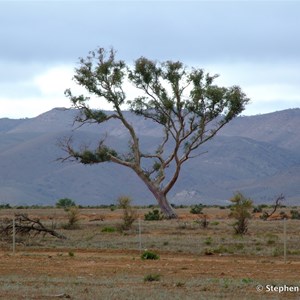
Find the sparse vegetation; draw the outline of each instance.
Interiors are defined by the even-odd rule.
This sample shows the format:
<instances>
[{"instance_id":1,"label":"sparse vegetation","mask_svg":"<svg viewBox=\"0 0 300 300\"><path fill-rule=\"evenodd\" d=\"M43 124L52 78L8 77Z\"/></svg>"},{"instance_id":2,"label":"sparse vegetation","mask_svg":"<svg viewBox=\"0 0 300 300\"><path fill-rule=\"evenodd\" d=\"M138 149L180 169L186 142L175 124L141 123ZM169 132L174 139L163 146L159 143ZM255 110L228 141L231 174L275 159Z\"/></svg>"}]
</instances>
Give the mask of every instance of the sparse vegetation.
<instances>
[{"instance_id":1,"label":"sparse vegetation","mask_svg":"<svg viewBox=\"0 0 300 300\"><path fill-rule=\"evenodd\" d=\"M159 259L159 255L151 251L146 250L146 251L143 252L141 256L141 259L144 260L155 260Z\"/></svg>"},{"instance_id":2,"label":"sparse vegetation","mask_svg":"<svg viewBox=\"0 0 300 300\"><path fill-rule=\"evenodd\" d=\"M234 197L229 200L232 202L231 209L230 217L231 217L237 220L234 224L234 229L236 234L243 235L247 233L248 229L248 221L251 217L250 211L252 207L252 203L253 203L251 199L247 199L242 193L238 192L239 193L236 193Z\"/></svg>"},{"instance_id":3,"label":"sparse vegetation","mask_svg":"<svg viewBox=\"0 0 300 300\"><path fill-rule=\"evenodd\" d=\"M197 204L199 205L193 205L190 210L190 213L193 214L202 214L203 206L202 204Z\"/></svg>"},{"instance_id":4,"label":"sparse vegetation","mask_svg":"<svg viewBox=\"0 0 300 300\"><path fill-rule=\"evenodd\" d=\"M104 227L101 231L101 232L105 232L110 233L116 232L116 228L115 227L108 226Z\"/></svg>"},{"instance_id":5,"label":"sparse vegetation","mask_svg":"<svg viewBox=\"0 0 300 300\"><path fill-rule=\"evenodd\" d=\"M290 210L291 218L292 219L294 219L299 220L300 218L300 214L298 210Z\"/></svg>"},{"instance_id":6,"label":"sparse vegetation","mask_svg":"<svg viewBox=\"0 0 300 300\"><path fill-rule=\"evenodd\" d=\"M294 271L292 267L300 258L300 220L296 219L287 221L287 232L289 237L287 245L288 263L283 265L283 222L265 222L255 215L249 224L250 236L232 235L232 220L228 219L229 209L221 210L217 207L206 207L205 212L211 221L205 231L195 223L196 215L189 214L190 207L178 209L180 222L187 223L188 227L193 225L193 230L179 227L177 221L170 221L142 222L142 248L139 248L139 233L137 229L121 233L118 228L123 216L123 211L119 209L112 212L109 206L99 208L80 208L80 230L65 231L61 226L68 221L67 213L61 209L49 208L23 209L34 219L39 219L47 228L51 228L52 218L54 214L59 232L66 235L69 239L61 240L49 235L33 235L22 237L17 234L16 255L11 255L11 236L6 240L0 240L0 247L2 259L1 278L1 292L5 299L10 299L8 295L13 295L14 299L29 298L42 299L46 297L58 298L64 295L76 299L98 299L100 292L104 299L110 299L115 296L131 299L149 298L149 288L155 287L152 299L182 299L189 298L219 299L224 298L232 299L232 295L239 299L264 299L264 294L259 298L254 287L258 284L297 284L297 278L293 281ZM139 249L146 249L150 252L160 256L160 260L150 259L141 260L143 252ZM15 212L10 209L1 209L0 220L10 216ZM160 280L145 279L145 285L141 284L145 276L160 274ZM143 215L149 211L148 207L138 208L138 214ZM190 275L199 273L199 266L201 271L201 280ZM105 216L104 221L98 219L98 215ZM290 213L290 207L281 210ZM246 275L251 268L251 276ZM292 210L300 210L297 206ZM17 211L23 213L22 209ZM217 226L212 224L218 222Z\"/></svg>"},{"instance_id":7,"label":"sparse vegetation","mask_svg":"<svg viewBox=\"0 0 300 300\"><path fill-rule=\"evenodd\" d=\"M0 204L0 209L10 209L11 207L11 205L7 203L5 204Z\"/></svg>"},{"instance_id":8,"label":"sparse vegetation","mask_svg":"<svg viewBox=\"0 0 300 300\"><path fill-rule=\"evenodd\" d=\"M149 282L160 281L161 277L161 275L159 274L147 274L149 275L145 275L144 280L144 282Z\"/></svg>"},{"instance_id":9,"label":"sparse vegetation","mask_svg":"<svg viewBox=\"0 0 300 300\"><path fill-rule=\"evenodd\" d=\"M162 220L163 218L163 214L158 210L160 209L154 209L153 207L153 209L144 215L144 220L149 221L155 221Z\"/></svg>"},{"instance_id":10,"label":"sparse vegetation","mask_svg":"<svg viewBox=\"0 0 300 300\"><path fill-rule=\"evenodd\" d=\"M137 219L138 217L136 209L133 208L131 204L132 200L130 197L124 196L122 196L118 198L118 205L123 211L123 216L122 218L123 222L120 227L121 230L127 230L131 229L132 225Z\"/></svg>"},{"instance_id":11,"label":"sparse vegetation","mask_svg":"<svg viewBox=\"0 0 300 300\"><path fill-rule=\"evenodd\" d=\"M68 223L63 226L65 230L66 229L77 229L79 228L80 214L79 208L75 206L71 207L70 206L67 210L67 213Z\"/></svg>"},{"instance_id":12,"label":"sparse vegetation","mask_svg":"<svg viewBox=\"0 0 300 300\"><path fill-rule=\"evenodd\" d=\"M66 198L61 198L63 199L59 199L56 203L56 207L58 208L62 208L66 210L67 210L72 207L76 206L76 204L72 199Z\"/></svg>"}]
</instances>

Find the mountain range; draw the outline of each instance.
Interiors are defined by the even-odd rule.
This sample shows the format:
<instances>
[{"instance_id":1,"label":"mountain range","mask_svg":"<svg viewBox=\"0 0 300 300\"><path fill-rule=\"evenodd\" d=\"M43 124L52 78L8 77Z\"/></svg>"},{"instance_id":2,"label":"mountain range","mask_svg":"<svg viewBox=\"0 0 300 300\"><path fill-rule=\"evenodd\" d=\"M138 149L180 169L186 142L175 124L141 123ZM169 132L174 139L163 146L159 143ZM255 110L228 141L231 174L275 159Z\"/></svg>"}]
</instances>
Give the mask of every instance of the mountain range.
<instances>
[{"instance_id":1,"label":"mountain range","mask_svg":"<svg viewBox=\"0 0 300 300\"><path fill-rule=\"evenodd\" d=\"M84 143L94 144L104 137L110 145L119 150L128 147L127 132L117 121L112 121L100 127L95 125L74 126L74 119L77 112L71 109L56 108L34 118L18 119L0 118L0 203L8 203L12 205L54 205L59 198L71 198L78 204L87 205L115 204L118 197L124 195L132 197L134 203L141 205L155 204L153 197L137 176L129 169L110 163L88 166L68 161L62 162L57 159L66 156L59 143L62 139L72 136L75 144L79 146ZM242 116L238 117L225 126L215 138L203 145L200 155L188 161L184 166L175 187L169 193L170 202L176 204L226 204L236 191L240 191L256 203L272 203L278 195L283 194L288 205L299 205L300 194L300 109L290 109L273 113L251 116ZM154 149L161 137L159 125L125 111L126 118L137 130L143 149Z\"/></svg>"}]
</instances>

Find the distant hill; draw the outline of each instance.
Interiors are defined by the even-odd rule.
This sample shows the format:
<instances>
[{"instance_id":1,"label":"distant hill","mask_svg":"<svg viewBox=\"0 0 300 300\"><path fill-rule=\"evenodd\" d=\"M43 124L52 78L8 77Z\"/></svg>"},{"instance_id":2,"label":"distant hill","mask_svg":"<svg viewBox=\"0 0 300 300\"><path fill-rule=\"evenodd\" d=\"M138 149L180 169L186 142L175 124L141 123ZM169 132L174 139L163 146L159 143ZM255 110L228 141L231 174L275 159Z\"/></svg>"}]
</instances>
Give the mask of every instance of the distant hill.
<instances>
[{"instance_id":1,"label":"distant hill","mask_svg":"<svg viewBox=\"0 0 300 300\"><path fill-rule=\"evenodd\" d=\"M85 166L72 162L61 163L56 159L65 155L58 145L60 139L72 135L78 145L84 142L92 144L100 138L106 136L108 143L121 150L128 146L126 130L116 121L111 122L100 128L94 125L83 126L74 131L73 121L77 111L57 108L33 118L27 119L0 119L0 203L23 204L54 204L58 199L66 197L71 198L79 204L89 205L112 204L121 195L130 195L138 205L156 203L151 194L133 172L123 167L108 163L92 166ZM241 191L258 203L272 202L275 197L283 192L289 204L300 204L300 109L291 109L263 115L238 117L222 129L215 138L203 146L202 151L207 152L191 160L184 165L179 179L169 196L170 201L177 204L206 203L225 204L235 191ZM127 112L128 119L137 129L143 149L153 149L162 134L158 125Z\"/></svg>"}]
</instances>

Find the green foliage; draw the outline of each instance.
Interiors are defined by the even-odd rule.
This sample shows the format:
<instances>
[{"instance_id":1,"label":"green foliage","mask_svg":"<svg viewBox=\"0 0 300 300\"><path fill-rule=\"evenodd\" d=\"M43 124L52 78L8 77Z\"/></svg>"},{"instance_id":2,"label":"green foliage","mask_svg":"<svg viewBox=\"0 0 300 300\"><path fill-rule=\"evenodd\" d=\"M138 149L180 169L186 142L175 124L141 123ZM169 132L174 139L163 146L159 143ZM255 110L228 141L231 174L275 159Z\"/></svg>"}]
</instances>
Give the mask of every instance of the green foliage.
<instances>
[{"instance_id":1,"label":"green foliage","mask_svg":"<svg viewBox=\"0 0 300 300\"><path fill-rule=\"evenodd\" d=\"M11 205L7 203L8 204L0 204L0 209L10 209L11 207Z\"/></svg>"},{"instance_id":2,"label":"green foliage","mask_svg":"<svg viewBox=\"0 0 300 300\"><path fill-rule=\"evenodd\" d=\"M262 207L261 206L258 206L254 207L252 212L255 213L261 213L262 211Z\"/></svg>"},{"instance_id":3,"label":"green foliage","mask_svg":"<svg viewBox=\"0 0 300 300\"><path fill-rule=\"evenodd\" d=\"M149 274L144 277L144 282L149 282L160 281L161 277L161 275L159 274Z\"/></svg>"},{"instance_id":4,"label":"green foliage","mask_svg":"<svg viewBox=\"0 0 300 300\"><path fill-rule=\"evenodd\" d=\"M123 209L123 216L122 218L123 222L120 227L121 230L128 230L131 228L134 221L137 220L138 216L137 214L137 210L132 207L131 204L132 200L130 197L124 196L122 196L118 198L118 204L119 208Z\"/></svg>"},{"instance_id":5,"label":"green foliage","mask_svg":"<svg viewBox=\"0 0 300 300\"><path fill-rule=\"evenodd\" d=\"M204 206L201 204L197 204L199 205L195 205L191 207L190 212L192 214L202 214L202 211Z\"/></svg>"},{"instance_id":6,"label":"green foliage","mask_svg":"<svg viewBox=\"0 0 300 300\"><path fill-rule=\"evenodd\" d=\"M155 221L162 220L163 218L163 214L157 209L152 209L152 211L150 211L144 215L144 220L149 221Z\"/></svg>"},{"instance_id":7,"label":"green foliage","mask_svg":"<svg viewBox=\"0 0 300 300\"><path fill-rule=\"evenodd\" d=\"M206 238L204 242L206 245L211 245L213 240L212 237L211 238L210 236Z\"/></svg>"},{"instance_id":8,"label":"green foliage","mask_svg":"<svg viewBox=\"0 0 300 300\"><path fill-rule=\"evenodd\" d=\"M70 207L67 211L68 223L64 225L64 228L67 229L78 229L79 227L80 214L79 211L78 207L74 206L75 207Z\"/></svg>"},{"instance_id":9,"label":"green foliage","mask_svg":"<svg viewBox=\"0 0 300 300\"><path fill-rule=\"evenodd\" d=\"M249 100L238 86L225 87L216 85L215 80L218 76L205 73L203 69L188 67L183 63L178 61L170 61L160 62L141 57L136 60L133 65L126 65L125 62L116 58L116 52L113 48L108 51L99 47L85 58L80 58L79 67L75 69L74 81L85 89L88 95L74 96L69 88L65 93L75 108L81 113L76 120L82 124L87 123L96 123L100 124L115 119L126 129L129 136L129 148L123 153L118 153L113 149L104 144L104 140L100 141L98 148L92 149L83 146L80 151L73 148L70 140L63 144L63 148L67 153L69 158L74 158L84 164L93 164L107 162L112 162L130 168L138 175L160 203L163 213L169 218L175 218L176 214L167 206L162 204L161 199L162 195L166 196L173 187L179 176L182 164L192 157L192 153L209 140L214 137L223 126L242 112ZM146 153L141 150L137 132L122 110L124 103L135 114L143 117L160 125L164 134L161 141L152 153ZM100 110L91 109L88 103L91 96L112 104L113 110L112 114L107 115ZM129 100L126 97L126 82L130 82L136 89L141 91L141 95ZM166 176L167 168L173 172ZM176 147L167 147L172 144Z\"/></svg>"},{"instance_id":10,"label":"green foliage","mask_svg":"<svg viewBox=\"0 0 300 300\"><path fill-rule=\"evenodd\" d=\"M76 206L76 204L72 199L66 198L61 198L63 199L59 199L56 203L56 207L59 208L64 208L66 210L71 207Z\"/></svg>"},{"instance_id":11,"label":"green foliage","mask_svg":"<svg viewBox=\"0 0 300 300\"><path fill-rule=\"evenodd\" d=\"M230 217L231 217L237 220L234 224L235 233L238 234L243 235L247 233L248 229L248 221L251 217L250 211L252 208L253 203L251 199L247 199L242 193L238 192L230 200L232 202L231 209Z\"/></svg>"},{"instance_id":12,"label":"green foliage","mask_svg":"<svg viewBox=\"0 0 300 300\"><path fill-rule=\"evenodd\" d=\"M266 208L269 206L265 204L260 204L260 205L253 207L253 211L251 212L256 213L262 213L264 208Z\"/></svg>"},{"instance_id":13,"label":"green foliage","mask_svg":"<svg viewBox=\"0 0 300 300\"><path fill-rule=\"evenodd\" d=\"M110 233L116 232L116 228L114 227L106 226L108 227L104 227L101 231L101 232L105 232Z\"/></svg>"},{"instance_id":14,"label":"green foliage","mask_svg":"<svg viewBox=\"0 0 300 300\"><path fill-rule=\"evenodd\" d=\"M220 224L220 222L218 221L214 221L210 223L212 226L216 226Z\"/></svg>"},{"instance_id":15,"label":"green foliage","mask_svg":"<svg viewBox=\"0 0 300 300\"><path fill-rule=\"evenodd\" d=\"M110 161L112 156L114 157L118 157L118 155L116 151L104 145L100 145L95 151L87 150L87 149L81 152L74 152L74 157L78 160L83 164L93 164L105 162Z\"/></svg>"},{"instance_id":16,"label":"green foliage","mask_svg":"<svg viewBox=\"0 0 300 300\"><path fill-rule=\"evenodd\" d=\"M141 259L144 260L155 260L159 259L159 255L156 254L156 253L149 251L144 251L141 256Z\"/></svg>"},{"instance_id":17,"label":"green foliage","mask_svg":"<svg viewBox=\"0 0 300 300\"><path fill-rule=\"evenodd\" d=\"M292 210L290 211L291 215L291 219L300 219L300 215L299 211L295 210Z\"/></svg>"}]
</instances>

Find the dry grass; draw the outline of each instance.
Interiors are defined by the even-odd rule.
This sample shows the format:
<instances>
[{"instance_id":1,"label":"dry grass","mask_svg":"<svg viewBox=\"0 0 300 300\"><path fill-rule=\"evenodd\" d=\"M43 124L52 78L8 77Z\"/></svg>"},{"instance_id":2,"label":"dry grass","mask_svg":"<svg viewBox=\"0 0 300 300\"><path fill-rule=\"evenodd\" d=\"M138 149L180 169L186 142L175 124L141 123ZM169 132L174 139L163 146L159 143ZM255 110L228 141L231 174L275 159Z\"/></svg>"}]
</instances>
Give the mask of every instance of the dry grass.
<instances>
[{"instance_id":1,"label":"dry grass","mask_svg":"<svg viewBox=\"0 0 300 300\"><path fill-rule=\"evenodd\" d=\"M288 264L283 264L283 221L262 221L258 217L249 221L249 234L243 237L236 236L232 227L233 220L228 219L229 210L216 208L205 208L203 212L209 216L209 226L204 230L198 222L199 216L191 215L188 208L178 210L180 220L145 221L141 219L142 233L141 237L142 249L154 250L160 257L158 261L140 260L138 220L130 231L104 232L103 228L117 228L122 221L122 210L111 211L107 209L80 209L79 229L66 231L63 227L67 220L67 214L61 209L38 209L17 211L27 213L33 217L38 217L46 224L67 236L68 240L59 240L50 236L30 238L18 238L16 256L11 255L11 245L2 241L0 253L0 299L56 299L69 296L73 299L282 299L282 295L271 293L257 293L255 287L258 284L298 285L297 275L300 265L300 220L287 220L288 243ZM0 210L0 218L12 216L14 210ZM148 282L143 279L152 274L159 275L159 281ZM284 293L284 299L294 299L296 295L292 293ZM137 212L141 218L151 209L144 209Z\"/></svg>"}]
</instances>

